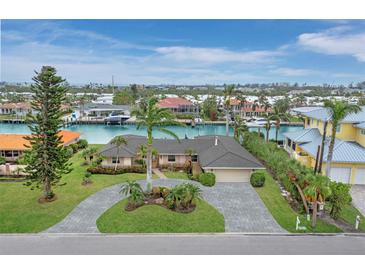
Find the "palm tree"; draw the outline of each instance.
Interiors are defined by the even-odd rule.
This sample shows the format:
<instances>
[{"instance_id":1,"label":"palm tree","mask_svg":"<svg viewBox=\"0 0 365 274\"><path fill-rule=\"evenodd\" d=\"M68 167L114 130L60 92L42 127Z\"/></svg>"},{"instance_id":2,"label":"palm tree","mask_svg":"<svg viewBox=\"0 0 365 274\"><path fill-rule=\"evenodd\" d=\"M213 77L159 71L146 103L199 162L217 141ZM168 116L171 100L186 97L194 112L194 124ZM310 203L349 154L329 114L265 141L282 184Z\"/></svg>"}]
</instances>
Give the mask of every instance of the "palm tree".
<instances>
[{"instance_id":1,"label":"palm tree","mask_svg":"<svg viewBox=\"0 0 365 274\"><path fill-rule=\"evenodd\" d=\"M312 227L316 227L317 216L317 212L318 202L324 202L326 198L330 196L331 192L331 190L329 186L330 181L328 177L320 175L311 175L311 177L309 180L310 184L304 189L304 194L309 198L312 203Z\"/></svg>"},{"instance_id":2,"label":"palm tree","mask_svg":"<svg viewBox=\"0 0 365 274\"><path fill-rule=\"evenodd\" d=\"M81 154L81 155L84 159L87 165L88 164L92 161L92 160L94 156L97 152L97 148L95 147L90 147L85 149L84 149Z\"/></svg>"},{"instance_id":3,"label":"palm tree","mask_svg":"<svg viewBox=\"0 0 365 274\"><path fill-rule=\"evenodd\" d=\"M239 105L240 109L239 111L240 115L241 118L242 116L242 108L245 104L247 99L246 98L244 95L240 94L239 93L236 97L236 99L240 101Z\"/></svg>"},{"instance_id":4,"label":"palm tree","mask_svg":"<svg viewBox=\"0 0 365 274\"><path fill-rule=\"evenodd\" d=\"M275 139L277 144L278 142L278 134L280 127L280 122L283 121L289 121L290 119L289 115L288 114L284 112L280 112L279 108L275 106L274 107L274 112L271 114L270 115L271 118L270 119L275 121Z\"/></svg>"},{"instance_id":5,"label":"palm tree","mask_svg":"<svg viewBox=\"0 0 365 274\"><path fill-rule=\"evenodd\" d=\"M343 120L348 114L360 112L362 108L357 105L352 105L345 101L329 100L325 100L324 102L324 106L329 110L331 114L329 120L332 124L330 145L329 146L326 167L326 175L329 176L330 174L331 168L331 164L335 142L337 128L341 120Z\"/></svg>"},{"instance_id":6,"label":"palm tree","mask_svg":"<svg viewBox=\"0 0 365 274\"><path fill-rule=\"evenodd\" d=\"M266 119L266 124L265 122L264 127L266 131L266 143L270 142L269 141L269 132L271 128L271 121L273 118L271 114L267 114L267 113L262 116Z\"/></svg>"},{"instance_id":7,"label":"palm tree","mask_svg":"<svg viewBox=\"0 0 365 274\"><path fill-rule=\"evenodd\" d=\"M147 146L145 144L141 144L138 149L138 154L142 159L143 163L143 167L146 167L147 150ZM152 149L152 156L157 156L158 154L158 153L157 149L153 148Z\"/></svg>"},{"instance_id":8,"label":"palm tree","mask_svg":"<svg viewBox=\"0 0 365 274\"><path fill-rule=\"evenodd\" d=\"M245 122L241 117L237 115L235 118L234 123L234 137L238 142L239 140L239 138L240 134L241 134L248 131L248 128Z\"/></svg>"},{"instance_id":9,"label":"palm tree","mask_svg":"<svg viewBox=\"0 0 365 274\"><path fill-rule=\"evenodd\" d=\"M135 182L137 181L127 180L126 182L122 184L120 191L120 193L125 194L123 195L128 196L129 203L135 206L143 202L144 196L144 194L142 188L139 183Z\"/></svg>"},{"instance_id":10,"label":"palm tree","mask_svg":"<svg viewBox=\"0 0 365 274\"><path fill-rule=\"evenodd\" d=\"M226 85L224 89L224 103L225 107L226 121L226 136L229 136L229 119L228 117L230 105L231 96L235 93L235 86L233 85Z\"/></svg>"},{"instance_id":11,"label":"palm tree","mask_svg":"<svg viewBox=\"0 0 365 274\"><path fill-rule=\"evenodd\" d=\"M127 140L124 136L120 135L121 136L116 136L112 139L110 143L113 145L115 145L117 148L117 154L115 166L115 170L116 170L118 165L119 159L119 153L120 149L122 146L127 144Z\"/></svg>"},{"instance_id":12,"label":"palm tree","mask_svg":"<svg viewBox=\"0 0 365 274\"><path fill-rule=\"evenodd\" d=\"M192 172L192 156L195 155L196 155L196 151L192 148L188 148L185 150L185 154L189 156L188 157L187 161L185 165L187 170L186 170L188 174L191 174Z\"/></svg>"},{"instance_id":13,"label":"palm tree","mask_svg":"<svg viewBox=\"0 0 365 274\"><path fill-rule=\"evenodd\" d=\"M146 127L147 131L147 186L148 190L152 189L152 150L153 136L152 138L153 129L156 128L160 131L171 136L179 141L178 136L174 132L162 127L169 125L179 125L184 126L184 125L175 121L175 117L171 110L164 108L159 108L155 105L158 101L156 97L151 97L142 103L139 108L132 111L131 115L136 116L137 122L137 129L140 129L142 127Z\"/></svg>"}]
</instances>

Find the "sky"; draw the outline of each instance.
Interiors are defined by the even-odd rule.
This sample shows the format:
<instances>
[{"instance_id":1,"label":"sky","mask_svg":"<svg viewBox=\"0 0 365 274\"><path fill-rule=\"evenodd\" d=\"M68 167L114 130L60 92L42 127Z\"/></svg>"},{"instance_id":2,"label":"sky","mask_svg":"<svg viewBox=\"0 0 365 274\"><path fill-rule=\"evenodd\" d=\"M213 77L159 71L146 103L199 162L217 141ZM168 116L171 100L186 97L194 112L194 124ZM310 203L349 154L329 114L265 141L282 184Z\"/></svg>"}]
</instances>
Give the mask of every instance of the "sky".
<instances>
[{"instance_id":1,"label":"sky","mask_svg":"<svg viewBox=\"0 0 365 274\"><path fill-rule=\"evenodd\" d=\"M134 83L150 85L169 84L185 85L265 83L278 82L317 84L346 84L365 81L365 20L1 20L1 81L14 82L30 82L35 70L38 71L44 65L54 66L60 75L71 84L101 83L110 85L113 74L115 84L126 85Z\"/></svg>"}]
</instances>

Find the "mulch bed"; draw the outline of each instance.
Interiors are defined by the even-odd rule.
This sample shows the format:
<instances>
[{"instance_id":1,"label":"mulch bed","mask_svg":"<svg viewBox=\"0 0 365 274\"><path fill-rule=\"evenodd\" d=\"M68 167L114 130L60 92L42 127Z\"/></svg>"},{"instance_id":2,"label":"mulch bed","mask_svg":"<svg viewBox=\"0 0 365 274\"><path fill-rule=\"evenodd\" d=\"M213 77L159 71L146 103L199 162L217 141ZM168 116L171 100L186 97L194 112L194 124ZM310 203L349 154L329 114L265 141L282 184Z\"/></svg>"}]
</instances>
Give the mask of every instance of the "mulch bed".
<instances>
[{"instance_id":1,"label":"mulch bed","mask_svg":"<svg viewBox=\"0 0 365 274\"><path fill-rule=\"evenodd\" d=\"M128 203L125 207L126 212L127 211L132 211L143 206L150 205L157 205L172 211L174 212L183 213L190 213L194 211L196 207L196 205L191 205L190 207L186 208L181 207L173 208L168 207L164 200L164 198L158 195L150 193L144 195L145 196L144 203L143 203L139 205L132 205Z\"/></svg>"},{"instance_id":2,"label":"mulch bed","mask_svg":"<svg viewBox=\"0 0 365 274\"><path fill-rule=\"evenodd\" d=\"M39 203L42 204L49 203L54 201L57 200L57 195L54 195L53 197L49 199L44 197L40 197L38 200Z\"/></svg>"}]
</instances>

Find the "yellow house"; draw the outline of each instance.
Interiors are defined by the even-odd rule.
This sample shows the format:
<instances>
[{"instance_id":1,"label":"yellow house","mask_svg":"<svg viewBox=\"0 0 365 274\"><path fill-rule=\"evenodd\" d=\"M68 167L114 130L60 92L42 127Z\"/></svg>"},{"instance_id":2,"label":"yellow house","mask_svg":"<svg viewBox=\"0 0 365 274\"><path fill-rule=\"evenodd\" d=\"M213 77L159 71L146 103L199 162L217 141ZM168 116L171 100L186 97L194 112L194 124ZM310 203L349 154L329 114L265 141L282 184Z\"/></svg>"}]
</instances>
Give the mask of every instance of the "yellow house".
<instances>
[{"instance_id":1,"label":"yellow house","mask_svg":"<svg viewBox=\"0 0 365 274\"><path fill-rule=\"evenodd\" d=\"M347 115L339 124L336 131L336 137L331 168L330 178L335 181L354 184L361 184L365 185L365 107L358 113ZM304 129L300 131L286 133L284 148L296 159L305 165L311 167L315 166L317 154L322 143L325 122L329 120L331 115L328 109L321 107L304 107L294 109L295 112L300 114L305 117ZM328 151L332 129L332 124L328 122L324 147L322 171L324 173L326 166Z\"/></svg>"}]
</instances>

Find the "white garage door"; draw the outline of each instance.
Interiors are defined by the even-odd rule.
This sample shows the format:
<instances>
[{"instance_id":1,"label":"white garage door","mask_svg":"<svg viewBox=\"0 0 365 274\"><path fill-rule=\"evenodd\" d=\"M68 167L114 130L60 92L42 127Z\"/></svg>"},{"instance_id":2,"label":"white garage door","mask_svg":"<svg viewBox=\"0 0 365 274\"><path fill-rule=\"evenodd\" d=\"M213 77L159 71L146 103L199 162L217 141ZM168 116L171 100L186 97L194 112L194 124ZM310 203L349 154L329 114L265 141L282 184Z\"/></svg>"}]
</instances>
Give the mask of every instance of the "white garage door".
<instances>
[{"instance_id":1,"label":"white garage door","mask_svg":"<svg viewBox=\"0 0 365 274\"><path fill-rule=\"evenodd\" d=\"M351 168L331 168L330 176L328 177L332 178L330 179L337 182L348 183L350 182L351 170Z\"/></svg>"},{"instance_id":2,"label":"white garage door","mask_svg":"<svg viewBox=\"0 0 365 274\"><path fill-rule=\"evenodd\" d=\"M365 185L365 168L359 168L355 170L355 184L360 184Z\"/></svg>"},{"instance_id":3,"label":"white garage door","mask_svg":"<svg viewBox=\"0 0 365 274\"><path fill-rule=\"evenodd\" d=\"M216 176L216 182L245 182L245 183L249 182L251 173L251 170L242 170L232 169L230 170L214 170L213 172Z\"/></svg>"}]
</instances>

